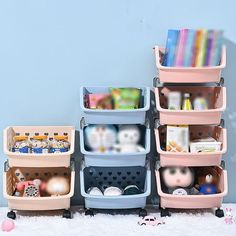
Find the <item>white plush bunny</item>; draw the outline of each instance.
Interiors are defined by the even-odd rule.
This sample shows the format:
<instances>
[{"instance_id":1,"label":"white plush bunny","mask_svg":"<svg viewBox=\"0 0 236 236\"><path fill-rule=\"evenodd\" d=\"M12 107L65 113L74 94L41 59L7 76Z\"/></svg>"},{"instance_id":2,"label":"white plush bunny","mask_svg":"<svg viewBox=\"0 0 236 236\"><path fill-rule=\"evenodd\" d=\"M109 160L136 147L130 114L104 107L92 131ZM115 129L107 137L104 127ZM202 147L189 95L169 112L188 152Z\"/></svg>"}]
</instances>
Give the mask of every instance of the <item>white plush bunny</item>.
<instances>
[{"instance_id":1,"label":"white plush bunny","mask_svg":"<svg viewBox=\"0 0 236 236\"><path fill-rule=\"evenodd\" d=\"M145 150L142 146L138 144L141 135L139 130L137 126L135 125L122 125L119 127L118 138L118 144L115 145L115 149L119 152L128 153L136 152L140 152Z\"/></svg>"}]
</instances>

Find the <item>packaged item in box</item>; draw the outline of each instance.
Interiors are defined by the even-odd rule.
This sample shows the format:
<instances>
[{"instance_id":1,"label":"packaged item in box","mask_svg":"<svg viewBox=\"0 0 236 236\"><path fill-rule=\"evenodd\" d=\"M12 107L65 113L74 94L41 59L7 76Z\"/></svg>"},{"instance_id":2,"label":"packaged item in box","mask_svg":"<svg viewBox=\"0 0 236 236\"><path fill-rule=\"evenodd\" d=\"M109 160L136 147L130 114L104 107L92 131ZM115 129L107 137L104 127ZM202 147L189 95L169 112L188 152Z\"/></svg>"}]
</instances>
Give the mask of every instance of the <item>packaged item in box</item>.
<instances>
[{"instance_id":1,"label":"packaged item in box","mask_svg":"<svg viewBox=\"0 0 236 236\"><path fill-rule=\"evenodd\" d=\"M172 126L168 125L167 128L167 134L166 147L166 151L173 152L188 152L189 150L189 127L186 125L180 125Z\"/></svg>"},{"instance_id":2,"label":"packaged item in box","mask_svg":"<svg viewBox=\"0 0 236 236\"><path fill-rule=\"evenodd\" d=\"M30 144L29 140L28 135L21 135L18 133L14 136L13 140L14 138L14 143L12 148L12 152L23 153L29 153L30 151Z\"/></svg>"},{"instance_id":3,"label":"packaged item in box","mask_svg":"<svg viewBox=\"0 0 236 236\"><path fill-rule=\"evenodd\" d=\"M50 147L51 145L50 151L53 153L60 153L69 151L70 145L69 141L68 140L68 136L65 132L65 134L60 136L61 135L56 134L55 133L54 138L50 138Z\"/></svg>"},{"instance_id":4,"label":"packaged item in box","mask_svg":"<svg viewBox=\"0 0 236 236\"><path fill-rule=\"evenodd\" d=\"M141 90L136 88L111 88L111 93L114 105L114 109L135 109L139 108L140 104L141 94Z\"/></svg>"},{"instance_id":5,"label":"packaged item in box","mask_svg":"<svg viewBox=\"0 0 236 236\"><path fill-rule=\"evenodd\" d=\"M221 142L217 142L214 138L210 137L205 137L207 138L196 139L191 141L190 144L190 152L194 153L205 152L213 152L220 151L222 143Z\"/></svg>"},{"instance_id":6,"label":"packaged item in box","mask_svg":"<svg viewBox=\"0 0 236 236\"><path fill-rule=\"evenodd\" d=\"M175 91L171 92L169 92L168 97L168 109L173 110L181 110L181 92Z\"/></svg>"},{"instance_id":7,"label":"packaged item in box","mask_svg":"<svg viewBox=\"0 0 236 236\"><path fill-rule=\"evenodd\" d=\"M112 109L112 99L110 94L86 94L84 98L85 107L92 109Z\"/></svg>"},{"instance_id":8,"label":"packaged item in box","mask_svg":"<svg viewBox=\"0 0 236 236\"><path fill-rule=\"evenodd\" d=\"M44 153L48 153L49 151L49 145L48 138L47 134L43 135L40 135L36 133L31 139L32 153L39 154Z\"/></svg>"}]
</instances>

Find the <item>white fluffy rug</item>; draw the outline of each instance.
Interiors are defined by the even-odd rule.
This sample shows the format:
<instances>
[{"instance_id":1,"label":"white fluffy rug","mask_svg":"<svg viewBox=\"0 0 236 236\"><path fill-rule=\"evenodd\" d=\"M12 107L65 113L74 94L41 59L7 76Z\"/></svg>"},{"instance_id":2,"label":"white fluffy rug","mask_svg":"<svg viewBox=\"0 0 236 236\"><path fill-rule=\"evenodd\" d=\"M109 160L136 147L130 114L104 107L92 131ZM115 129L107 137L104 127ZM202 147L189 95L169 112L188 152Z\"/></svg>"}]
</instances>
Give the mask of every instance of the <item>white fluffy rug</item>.
<instances>
[{"instance_id":1,"label":"white fluffy rug","mask_svg":"<svg viewBox=\"0 0 236 236\"><path fill-rule=\"evenodd\" d=\"M185 211L172 213L172 216L167 218L163 218L166 224L157 226L140 226L136 224L140 218L136 215L111 215L98 213L93 217L83 215L81 210L74 208L74 218L71 220L61 218L58 212L52 216L50 213L44 213L44 215L20 213L15 221L16 228L9 233L0 231L0 235L32 236L68 236L107 236L137 236L141 235L154 236L200 236L198 235L207 236L236 236L236 223L231 225L226 225L224 222L224 218L217 218L209 211ZM7 208L0 208L0 218L2 222L6 218ZM231 207L234 213L236 217L236 204L225 204L222 208ZM159 217L159 212L149 209L149 213L154 216Z\"/></svg>"}]
</instances>

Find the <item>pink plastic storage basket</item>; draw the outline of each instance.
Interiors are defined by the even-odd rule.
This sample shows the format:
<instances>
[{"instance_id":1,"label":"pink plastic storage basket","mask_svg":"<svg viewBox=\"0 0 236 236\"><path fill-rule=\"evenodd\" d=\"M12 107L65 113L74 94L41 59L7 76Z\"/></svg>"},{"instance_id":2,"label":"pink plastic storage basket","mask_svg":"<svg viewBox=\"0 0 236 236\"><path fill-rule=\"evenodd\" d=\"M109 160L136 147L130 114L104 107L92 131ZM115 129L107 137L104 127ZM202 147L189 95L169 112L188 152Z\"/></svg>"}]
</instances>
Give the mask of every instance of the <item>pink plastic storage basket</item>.
<instances>
[{"instance_id":1,"label":"pink plastic storage basket","mask_svg":"<svg viewBox=\"0 0 236 236\"><path fill-rule=\"evenodd\" d=\"M3 193L8 202L8 207L13 210L23 210L32 211L36 210L38 211L47 210L66 209L70 209L70 199L74 193L74 189L75 173L73 164L71 168L60 167L56 168L26 168L22 167L18 168L14 167L15 168L7 168L4 173L3 180ZM68 176L70 183L70 192L66 195L61 196L39 197L22 197L12 196L16 186L17 180L15 176L17 171L19 171L25 176L27 176L25 180L29 180L37 178L46 181L50 177L56 174L58 176Z\"/></svg>"},{"instance_id":2,"label":"pink plastic storage basket","mask_svg":"<svg viewBox=\"0 0 236 236\"><path fill-rule=\"evenodd\" d=\"M167 86L163 87L159 87L155 88L156 107L159 112L159 118L161 124L219 124L220 122L222 112L226 109L226 88L221 86L215 87L211 87L195 86L191 87L187 86ZM180 94L189 93L192 102L196 97L204 97L207 99L209 108L208 110L192 110L188 111L182 110L172 110L168 109L168 96L170 91L177 91L182 93Z\"/></svg>"},{"instance_id":3,"label":"pink plastic storage basket","mask_svg":"<svg viewBox=\"0 0 236 236\"><path fill-rule=\"evenodd\" d=\"M203 195L175 195L164 193L162 189L162 184L160 178L160 174L159 170L156 170L157 191L160 197L160 207L165 209L166 208L190 209L209 208L220 208L222 204L223 197L227 195L228 191L227 172L227 171L222 169L221 167L217 167L220 174L220 182L218 188L220 189L220 193L215 194Z\"/></svg>"},{"instance_id":4,"label":"pink plastic storage basket","mask_svg":"<svg viewBox=\"0 0 236 236\"><path fill-rule=\"evenodd\" d=\"M4 131L4 153L8 156L9 160L9 166L26 167L66 167L70 166L70 158L74 151L75 129L71 126L13 126L11 127L7 127ZM39 133L39 135L46 133L48 133L49 137L53 137L54 133L58 133L58 135L61 135L67 132L68 136L68 140L70 143L70 147L69 151L60 153L43 153L39 154L29 153L21 153L11 152L11 148L13 144L13 138L17 132L23 135L29 132L29 137L33 136L35 133Z\"/></svg>"},{"instance_id":5,"label":"pink plastic storage basket","mask_svg":"<svg viewBox=\"0 0 236 236\"><path fill-rule=\"evenodd\" d=\"M157 46L155 46L156 65L158 69L160 82L171 83L199 83L214 82L218 82L220 81L221 73L222 69L225 67L226 63L226 48L224 45L222 48L222 53L221 62L219 66L207 67L169 67L163 66L161 65L162 57L162 56L164 52L164 48L160 48Z\"/></svg>"},{"instance_id":6,"label":"pink plastic storage basket","mask_svg":"<svg viewBox=\"0 0 236 236\"><path fill-rule=\"evenodd\" d=\"M215 152L196 153L186 152L173 152L165 151L166 131L166 126L160 126L157 128L155 128L155 135L156 141L157 151L160 155L160 162L161 166L168 166L172 165L181 166L214 166L220 165L222 156L227 150L227 133L226 129L219 126L199 126L189 126L190 134L190 139L195 139L203 137L210 136L214 138L218 141L222 143L221 151Z\"/></svg>"}]
</instances>

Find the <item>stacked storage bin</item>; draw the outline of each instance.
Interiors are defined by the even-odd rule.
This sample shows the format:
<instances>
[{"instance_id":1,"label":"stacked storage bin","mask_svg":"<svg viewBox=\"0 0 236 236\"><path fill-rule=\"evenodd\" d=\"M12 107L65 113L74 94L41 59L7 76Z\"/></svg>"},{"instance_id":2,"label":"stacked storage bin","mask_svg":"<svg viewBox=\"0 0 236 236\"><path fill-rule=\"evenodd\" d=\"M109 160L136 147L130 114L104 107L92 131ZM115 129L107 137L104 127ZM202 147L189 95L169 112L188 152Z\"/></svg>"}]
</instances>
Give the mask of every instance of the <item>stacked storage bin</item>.
<instances>
[{"instance_id":1,"label":"stacked storage bin","mask_svg":"<svg viewBox=\"0 0 236 236\"><path fill-rule=\"evenodd\" d=\"M221 76L221 70L225 67L226 61L226 50L223 45L221 63L219 66L198 68L190 67L185 68L177 67L166 67L161 65L161 58L160 54L164 52L163 48L155 47L156 64L159 72L159 77L154 79L154 85L156 101L156 107L159 113L159 119L156 120L155 131L157 150L160 155L160 160L157 164L156 175L158 193L160 196L160 206L161 216L170 216L169 208L193 209L208 208L217 208L215 215L222 218L225 214L221 208L222 201L228 190L227 173L224 167L224 162L220 160L227 149L227 135L224 126L224 122L221 118L222 113L226 108L226 89L224 86L224 80ZM168 166L184 166L197 168L211 167L215 169L219 176L219 182L218 187L220 193L203 195L175 195L169 194L162 190L165 188L161 178L161 169ZM188 152L170 152L165 149L166 143L166 125L184 125L189 125L189 131L190 139L195 139L203 137L211 136L217 141L222 143L220 151L212 152L200 152L196 153ZM178 91L182 93L189 93L192 99L199 96L205 97L209 102L209 110L169 110L167 105L168 95L169 91ZM208 83L206 86L199 86L198 83ZM209 83L213 83L210 87Z\"/></svg>"},{"instance_id":2,"label":"stacked storage bin","mask_svg":"<svg viewBox=\"0 0 236 236\"><path fill-rule=\"evenodd\" d=\"M149 108L150 104L150 89L146 87L140 88L141 92L141 104L140 108L127 110L115 109L91 109L85 106L84 97L89 94L109 93L109 87L81 87L81 107L84 112L84 116L81 120L80 127L80 148L84 156L80 171L81 193L85 200L85 215L94 215L93 209L139 209L139 215L142 216L148 215L145 209L147 196L150 196L151 186L151 175L149 166L146 162L146 156L150 149L150 132L149 123L145 120L146 112ZM85 138L85 130L88 125L102 125L108 125L110 124L117 125L136 124L141 133L141 142L144 147L144 151L127 153L119 152L93 152L86 147ZM88 193L88 190L92 187L97 187L103 192L107 187L112 186L122 189L129 185L136 185L139 189L143 190L141 194L115 196L93 195Z\"/></svg>"},{"instance_id":3,"label":"stacked storage bin","mask_svg":"<svg viewBox=\"0 0 236 236\"><path fill-rule=\"evenodd\" d=\"M74 163L70 160L71 155L74 151L74 143L75 131L74 127L68 126L13 126L11 127L7 127L4 131L4 152L8 157L8 161L5 162L5 165L3 177L3 193L8 202L8 206L11 211L6 215L10 218L15 219L16 217L14 210L27 211L36 211L55 210L64 209L63 216L65 218L72 218L72 215L70 211L70 199L74 193L74 188L75 176ZM45 133L50 137L57 135L62 135L66 134L68 137L68 142L70 143L70 147L68 151L63 150L64 152L59 151L52 153L43 153L21 152L13 152L14 141L14 137L16 134L29 136L29 138L35 135L44 135ZM68 194L56 196L32 196L35 190L34 185L30 184L33 190L29 190L29 196L16 196L16 185L21 182L26 187L27 183L31 182L35 179L39 179L44 182L47 182L52 176L61 176L66 178L70 185ZM39 193L41 190L41 185L39 186Z\"/></svg>"}]
</instances>

